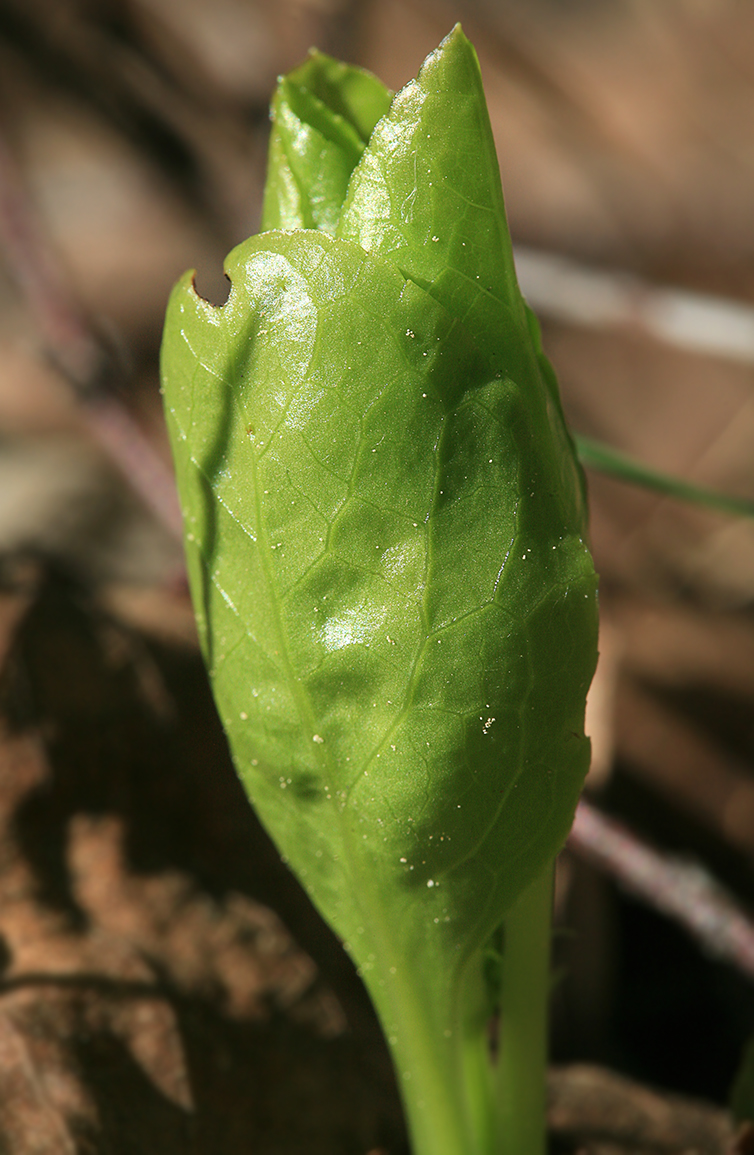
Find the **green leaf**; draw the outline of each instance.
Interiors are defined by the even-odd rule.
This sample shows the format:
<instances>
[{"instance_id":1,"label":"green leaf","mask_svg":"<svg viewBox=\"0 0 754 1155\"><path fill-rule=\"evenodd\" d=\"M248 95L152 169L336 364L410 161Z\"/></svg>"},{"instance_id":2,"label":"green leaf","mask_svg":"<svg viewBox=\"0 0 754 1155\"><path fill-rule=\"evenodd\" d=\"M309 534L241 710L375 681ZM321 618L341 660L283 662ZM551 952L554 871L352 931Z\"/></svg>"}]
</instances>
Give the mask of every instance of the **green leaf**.
<instances>
[{"instance_id":1,"label":"green leaf","mask_svg":"<svg viewBox=\"0 0 754 1155\"><path fill-rule=\"evenodd\" d=\"M523 304L515 276L511 244L506 223L500 177L476 54L458 25L440 47L428 57L418 76L396 96L389 111L377 125L352 179L336 235L356 242L396 264L403 274L424 288L464 322L474 337L481 333L489 353L500 357L500 364L510 370L530 353L529 344L522 339L525 328Z\"/></svg>"},{"instance_id":2,"label":"green leaf","mask_svg":"<svg viewBox=\"0 0 754 1155\"><path fill-rule=\"evenodd\" d=\"M533 451L541 437L519 387L497 375L463 330L429 295L356 246L312 234L266 234L235 249L226 266L234 289L222 310L201 301L185 278L170 303L175 340L165 344L164 370L202 632L214 685L242 773L262 810L274 809L273 821L292 861L301 853L302 827L308 826L320 858L302 869L337 879L329 902L344 920L351 901L327 850L322 815L328 814L339 853L343 827L360 833L372 875L385 872L400 895L452 871L460 893L440 899L456 934L457 919L473 923L489 905L494 923L566 833L588 754L580 716L594 652L579 655L573 632L586 624L593 644L594 580L581 524L568 524L571 502L556 491L557 469ZM488 852L496 891L476 886ZM567 672L568 693L552 693Z\"/></svg>"},{"instance_id":3,"label":"green leaf","mask_svg":"<svg viewBox=\"0 0 754 1155\"><path fill-rule=\"evenodd\" d=\"M312 51L306 62L280 81L272 103L268 172L262 215L262 230L316 228L329 233L334 232L352 171L359 160L375 124L388 108L392 94L376 77L362 69L342 63L320 52Z\"/></svg>"},{"instance_id":4,"label":"green leaf","mask_svg":"<svg viewBox=\"0 0 754 1155\"><path fill-rule=\"evenodd\" d=\"M362 132L346 71L339 96L300 78L278 90L276 127L297 113L303 139L280 131L266 217L302 221L318 207L317 230L268 231L238 247L226 260L232 293L219 309L198 297L187 274L170 297L163 349L163 382L186 529L187 559L202 644L238 770L260 815L322 912L347 942L378 1007L401 1072L412 1074L415 1142L436 1155L484 1150L473 1088L463 1106L467 1022L484 1023L484 945L501 920L545 869L567 834L590 756L583 728L585 696L596 662L596 581L586 539L582 481L554 387L516 286L484 99L474 51L457 28L380 121L353 171L343 212L329 236L343 176L354 155L344 123ZM315 159L324 138L336 149L325 181ZM326 67L319 56L306 64L321 78Z\"/></svg>"},{"instance_id":5,"label":"green leaf","mask_svg":"<svg viewBox=\"0 0 754 1155\"><path fill-rule=\"evenodd\" d=\"M428 57L419 74L395 98L388 112L375 128L368 147L353 174L336 234L386 258L447 308L464 325L501 374L513 377L521 386L533 382L528 394L530 406L547 408L535 425L558 439L556 455L562 472L560 491L580 504L583 515L584 487L562 413L557 382L541 346L538 321L523 300L516 280L511 241L506 222L500 175L476 53L458 24L438 49ZM541 447L543 454L552 453L551 445Z\"/></svg>"}]
</instances>

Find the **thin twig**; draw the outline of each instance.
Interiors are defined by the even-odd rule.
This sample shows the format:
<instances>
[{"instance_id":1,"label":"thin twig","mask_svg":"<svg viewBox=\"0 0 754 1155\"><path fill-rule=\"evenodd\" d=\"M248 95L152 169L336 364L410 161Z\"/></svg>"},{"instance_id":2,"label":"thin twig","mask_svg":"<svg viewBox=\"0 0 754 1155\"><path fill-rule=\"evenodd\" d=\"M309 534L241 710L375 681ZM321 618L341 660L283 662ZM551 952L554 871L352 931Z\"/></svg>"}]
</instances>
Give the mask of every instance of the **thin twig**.
<instances>
[{"instance_id":1,"label":"thin twig","mask_svg":"<svg viewBox=\"0 0 754 1155\"><path fill-rule=\"evenodd\" d=\"M515 252L516 266L522 290L532 308L543 316L591 328L627 328L640 331L663 342L694 352L711 354L750 364L754 362L754 306L731 299L673 289L659 288L627 272L595 269L559 255L517 245Z\"/></svg>"},{"instance_id":2,"label":"thin twig","mask_svg":"<svg viewBox=\"0 0 754 1155\"><path fill-rule=\"evenodd\" d=\"M583 798L578 806L574 823L568 842L569 849L607 874L627 890L684 927L708 953L734 964L747 976L754 979L754 924L727 893L700 865L660 853L639 839L621 824L607 817Z\"/></svg>"},{"instance_id":3,"label":"thin twig","mask_svg":"<svg viewBox=\"0 0 754 1155\"><path fill-rule=\"evenodd\" d=\"M138 494L166 529L178 540L182 540L183 522L173 476L170 470L156 452L128 411L115 397L94 397L85 404L84 413L87 425L100 445L105 449Z\"/></svg>"},{"instance_id":4,"label":"thin twig","mask_svg":"<svg viewBox=\"0 0 754 1155\"><path fill-rule=\"evenodd\" d=\"M54 259L50 246L45 243L15 161L4 140L0 136L0 247L6 265L23 295L47 354L72 387L80 392L98 380L103 354L84 321L58 262Z\"/></svg>"},{"instance_id":5,"label":"thin twig","mask_svg":"<svg viewBox=\"0 0 754 1155\"><path fill-rule=\"evenodd\" d=\"M119 399L108 388L115 373L115 361L80 306L65 274L54 255L35 216L10 150L0 138L0 250L24 297L47 356L82 403L83 416L89 430L158 519L173 536L182 537L182 519L172 474Z\"/></svg>"}]
</instances>

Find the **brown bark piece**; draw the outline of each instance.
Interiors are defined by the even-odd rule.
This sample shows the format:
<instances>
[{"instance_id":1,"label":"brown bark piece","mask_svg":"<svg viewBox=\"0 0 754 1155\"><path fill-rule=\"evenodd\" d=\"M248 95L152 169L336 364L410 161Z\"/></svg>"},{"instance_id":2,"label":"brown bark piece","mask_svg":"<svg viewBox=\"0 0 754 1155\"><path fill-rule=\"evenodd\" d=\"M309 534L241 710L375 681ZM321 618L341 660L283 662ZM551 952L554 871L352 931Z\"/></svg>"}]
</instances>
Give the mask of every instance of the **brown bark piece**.
<instances>
[{"instance_id":1,"label":"brown bark piece","mask_svg":"<svg viewBox=\"0 0 754 1155\"><path fill-rule=\"evenodd\" d=\"M31 1155L76 1155L76 1146L64 1116L55 1104L51 1101L23 1033L17 1028L8 1014L3 1012L0 1016L0 1150Z\"/></svg>"},{"instance_id":2,"label":"brown bark piece","mask_svg":"<svg viewBox=\"0 0 754 1155\"><path fill-rule=\"evenodd\" d=\"M191 1100L185 1059L173 1009L163 994L146 984L108 984L82 974L65 983L54 977L29 976L3 997L2 1027L15 1053L5 1050L1 1082L7 1092L9 1082L18 1086L23 1094L3 1093L0 1105L0 1149L18 1155L40 1151L52 1155L81 1155L158 1150L166 1155L183 1155L193 1150Z\"/></svg>"},{"instance_id":3,"label":"brown bark piece","mask_svg":"<svg viewBox=\"0 0 754 1155\"><path fill-rule=\"evenodd\" d=\"M754 1123L746 1121L740 1125L737 1131L732 1144L729 1155L754 1155Z\"/></svg>"},{"instance_id":4,"label":"brown bark piece","mask_svg":"<svg viewBox=\"0 0 754 1155\"><path fill-rule=\"evenodd\" d=\"M603 1068L585 1065L574 1065L550 1071L548 1117L551 1134L561 1140L570 1141L581 1155L726 1155L734 1136L730 1115L720 1109L677 1096L661 1094Z\"/></svg>"},{"instance_id":5,"label":"brown bark piece","mask_svg":"<svg viewBox=\"0 0 754 1155\"><path fill-rule=\"evenodd\" d=\"M639 599L624 598L618 603L614 617L609 619L620 636L624 664L635 676L672 686L704 685L739 696L754 697L754 629L750 620L742 615L718 613L714 615L668 603L653 604Z\"/></svg>"},{"instance_id":6,"label":"brown bark piece","mask_svg":"<svg viewBox=\"0 0 754 1155\"><path fill-rule=\"evenodd\" d=\"M750 858L754 857L754 786L748 766L725 752L680 715L665 705L627 675L621 682L616 711L618 751L632 774L663 794L673 803L715 832L733 847Z\"/></svg>"}]
</instances>

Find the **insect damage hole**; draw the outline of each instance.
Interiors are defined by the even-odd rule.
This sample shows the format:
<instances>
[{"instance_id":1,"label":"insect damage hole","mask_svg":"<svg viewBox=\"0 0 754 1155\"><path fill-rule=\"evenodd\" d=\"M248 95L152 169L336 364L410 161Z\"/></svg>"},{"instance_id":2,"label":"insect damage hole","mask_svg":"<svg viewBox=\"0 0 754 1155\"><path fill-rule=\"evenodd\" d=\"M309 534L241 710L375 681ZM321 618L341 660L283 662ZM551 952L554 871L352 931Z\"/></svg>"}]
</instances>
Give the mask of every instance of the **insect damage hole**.
<instances>
[{"instance_id":1,"label":"insect damage hole","mask_svg":"<svg viewBox=\"0 0 754 1155\"><path fill-rule=\"evenodd\" d=\"M231 281L227 274L221 269L217 269L210 266L204 266L194 271L192 278L192 287L199 298L214 307L222 307L228 300L232 287Z\"/></svg>"}]
</instances>

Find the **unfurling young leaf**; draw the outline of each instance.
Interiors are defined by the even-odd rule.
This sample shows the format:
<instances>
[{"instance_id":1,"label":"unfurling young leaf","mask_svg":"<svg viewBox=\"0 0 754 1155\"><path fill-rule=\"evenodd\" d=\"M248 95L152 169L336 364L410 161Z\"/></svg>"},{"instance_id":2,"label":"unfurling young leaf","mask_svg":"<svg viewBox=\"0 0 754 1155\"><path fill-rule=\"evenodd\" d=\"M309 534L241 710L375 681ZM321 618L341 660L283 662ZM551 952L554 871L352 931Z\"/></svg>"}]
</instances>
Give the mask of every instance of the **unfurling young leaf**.
<instances>
[{"instance_id":1,"label":"unfurling young leaf","mask_svg":"<svg viewBox=\"0 0 754 1155\"><path fill-rule=\"evenodd\" d=\"M417 1155L485 1155L517 1140L498 1134L486 1045L485 946L506 918L505 958L533 934L527 895L546 908L547 870L567 834L590 754L583 729L585 696L596 662L596 581L587 545L582 478L536 328L517 287L497 164L475 53L458 26L394 100L374 77L316 54L280 84L275 100L263 232L232 251L225 266L233 288L222 308L198 298L188 273L170 297L163 349L164 392L184 514L190 580L204 653L240 777L278 846L358 963L393 1048Z\"/></svg>"}]
</instances>

